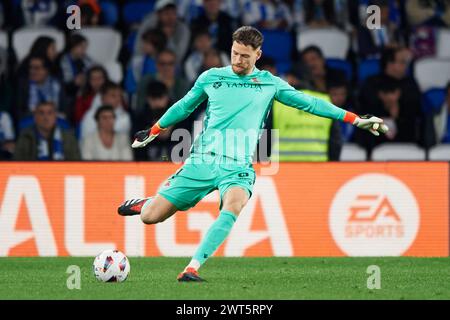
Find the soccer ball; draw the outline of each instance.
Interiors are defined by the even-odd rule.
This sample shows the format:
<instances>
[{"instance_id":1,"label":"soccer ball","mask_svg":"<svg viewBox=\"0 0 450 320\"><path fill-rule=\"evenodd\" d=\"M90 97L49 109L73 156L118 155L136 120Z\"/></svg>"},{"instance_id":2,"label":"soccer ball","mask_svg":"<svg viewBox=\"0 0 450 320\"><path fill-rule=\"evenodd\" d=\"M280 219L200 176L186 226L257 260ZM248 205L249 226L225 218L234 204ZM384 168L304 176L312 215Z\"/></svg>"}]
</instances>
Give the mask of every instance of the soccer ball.
<instances>
[{"instance_id":1,"label":"soccer ball","mask_svg":"<svg viewBox=\"0 0 450 320\"><path fill-rule=\"evenodd\" d=\"M96 256L93 265L93 271L95 276L99 281L108 282L122 282L126 280L130 271L130 264L126 256L121 252L117 250L107 250L102 252Z\"/></svg>"}]
</instances>

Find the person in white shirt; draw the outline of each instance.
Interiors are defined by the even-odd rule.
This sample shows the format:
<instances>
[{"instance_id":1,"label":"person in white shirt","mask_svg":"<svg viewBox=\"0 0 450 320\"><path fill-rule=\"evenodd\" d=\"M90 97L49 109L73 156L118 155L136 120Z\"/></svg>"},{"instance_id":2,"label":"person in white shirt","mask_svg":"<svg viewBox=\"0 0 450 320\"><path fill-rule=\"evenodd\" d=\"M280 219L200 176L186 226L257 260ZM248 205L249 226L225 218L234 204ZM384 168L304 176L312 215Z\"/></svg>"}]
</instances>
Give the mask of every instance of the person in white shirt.
<instances>
[{"instance_id":1,"label":"person in white shirt","mask_svg":"<svg viewBox=\"0 0 450 320\"><path fill-rule=\"evenodd\" d=\"M193 50L187 59L184 65L184 70L187 78L190 83L193 83L197 79L200 74L202 70L201 70L204 60L205 55L209 50L213 48L211 38L207 30L203 30L195 35L194 40L193 46ZM222 65L228 65L230 62L229 58L227 54L223 52L219 52Z\"/></svg>"},{"instance_id":2,"label":"person in white shirt","mask_svg":"<svg viewBox=\"0 0 450 320\"><path fill-rule=\"evenodd\" d=\"M84 115L81 122L80 138L83 138L97 130L97 124L95 120L95 114L98 108L103 105L108 105L114 107L115 119L115 123L114 128L116 132L130 134L131 124L131 119L129 114L123 106L123 90L121 86L112 82L107 82L102 88L100 94L96 95L89 110Z\"/></svg>"},{"instance_id":3,"label":"person in white shirt","mask_svg":"<svg viewBox=\"0 0 450 320\"><path fill-rule=\"evenodd\" d=\"M114 128L115 118L114 108L106 105L98 108L95 114L95 118L97 125L97 130L84 137L81 142L81 151L83 160L121 161L129 161L133 160L130 144L130 139L127 134L115 132Z\"/></svg>"}]
</instances>

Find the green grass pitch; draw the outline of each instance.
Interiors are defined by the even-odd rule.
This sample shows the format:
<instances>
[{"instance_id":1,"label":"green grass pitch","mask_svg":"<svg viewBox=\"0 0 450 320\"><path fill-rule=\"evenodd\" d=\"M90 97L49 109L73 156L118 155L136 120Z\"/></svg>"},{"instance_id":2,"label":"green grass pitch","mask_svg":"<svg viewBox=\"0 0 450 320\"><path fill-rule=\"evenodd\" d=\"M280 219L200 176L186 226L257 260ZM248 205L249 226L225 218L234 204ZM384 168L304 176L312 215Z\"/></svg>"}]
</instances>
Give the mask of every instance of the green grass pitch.
<instances>
[{"instance_id":1,"label":"green grass pitch","mask_svg":"<svg viewBox=\"0 0 450 320\"><path fill-rule=\"evenodd\" d=\"M262 299L266 300L293 299L450 299L450 258L258 258L228 258L212 257L202 269L200 274L209 282L205 283L177 283L176 276L190 258L130 258L131 272L128 279L122 283L102 283L97 281L92 272L93 257L88 258L0 258L0 300L11 299L124 299L180 300L225 299L233 300ZM66 283L69 276L66 272L69 265L78 265L81 269L81 290L68 290ZM371 265L378 265L381 273L381 289L367 289L368 274L366 269Z\"/></svg>"}]
</instances>

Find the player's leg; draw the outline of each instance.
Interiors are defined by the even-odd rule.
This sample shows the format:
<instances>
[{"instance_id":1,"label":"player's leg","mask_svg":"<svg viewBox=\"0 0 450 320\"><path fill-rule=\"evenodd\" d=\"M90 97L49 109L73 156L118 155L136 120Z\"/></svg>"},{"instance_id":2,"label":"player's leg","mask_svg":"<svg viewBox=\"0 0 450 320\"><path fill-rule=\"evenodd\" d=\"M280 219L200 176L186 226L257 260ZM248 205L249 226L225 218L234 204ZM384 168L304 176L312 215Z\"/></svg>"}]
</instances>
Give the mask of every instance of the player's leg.
<instances>
[{"instance_id":1,"label":"player's leg","mask_svg":"<svg viewBox=\"0 0 450 320\"><path fill-rule=\"evenodd\" d=\"M124 202L118 209L118 214L125 216L140 215L142 221L146 224L153 224L161 222L165 220L174 214L178 209L175 205L160 195L155 195L157 196L141 199L131 199Z\"/></svg>"},{"instance_id":2,"label":"player's leg","mask_svg":"<svg viewBox=\"0 0 450 320\"><path fill-rule=\"evenodd\" d=\"M239 214L248 201L249 197L249 192L245 189L239 186L230 186L225 192L222 198L222 206L219 217L215 221L208 230L205 236L202 240L192 259L188 265L178 278L179 281L204 281L198 275L198 270L206 261L218 248L222 244L229 234Z\"/></svg>"},{"instance_id":3,"label":"player's leg","mask_svg":"<svg viewBox=\"0 0 450 320\"><path fill-rule=\"evenodd\" d=\"M158 194L153 199L149 200L148 204L144 205L141 212L141 220L146 224L155 224L164 221L170 217L179 210L173 203L172 203L166 199L162 196Z\"/></svg>"}]
</instances>

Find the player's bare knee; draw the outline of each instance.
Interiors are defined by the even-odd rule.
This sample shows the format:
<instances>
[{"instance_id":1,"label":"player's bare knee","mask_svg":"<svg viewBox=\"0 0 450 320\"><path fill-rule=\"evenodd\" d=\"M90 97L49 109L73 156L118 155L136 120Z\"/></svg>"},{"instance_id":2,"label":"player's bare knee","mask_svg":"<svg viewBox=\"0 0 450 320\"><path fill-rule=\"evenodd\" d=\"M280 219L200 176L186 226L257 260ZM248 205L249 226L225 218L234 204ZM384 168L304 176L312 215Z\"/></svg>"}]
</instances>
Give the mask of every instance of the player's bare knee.
<instances>
[{"instance_id":1,"label":"player's bare knee","mask_svg":"<svg viewBox=\"0 0 450 320\"><path fill-rule=\"evenodd\" d=\"M225 203L222 209L233 213L237 216L238 216L246 204L247 203L247 199L234 199L236 200L232 200Z\"/></svg>"}]
</instances>

